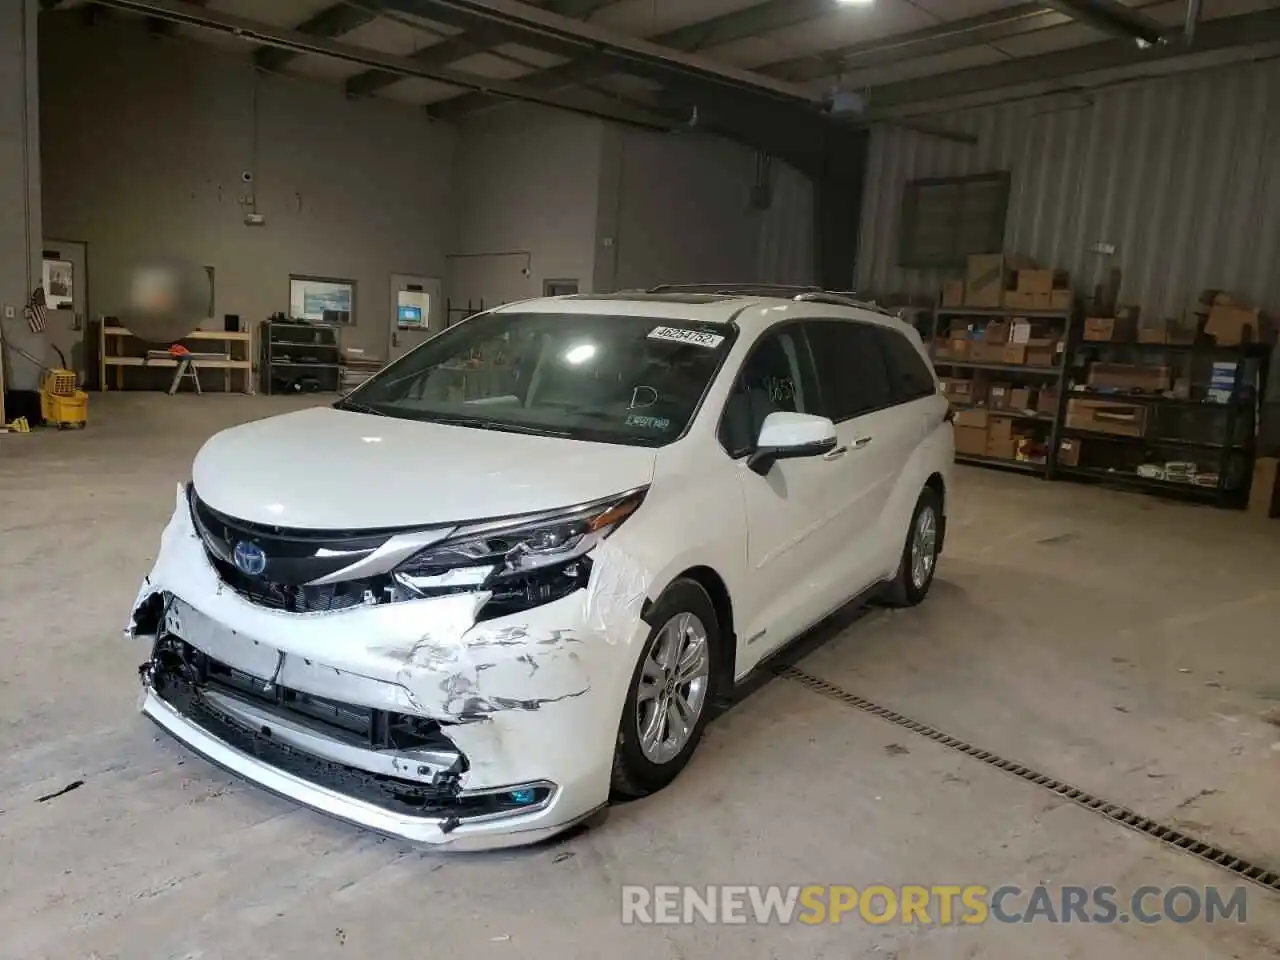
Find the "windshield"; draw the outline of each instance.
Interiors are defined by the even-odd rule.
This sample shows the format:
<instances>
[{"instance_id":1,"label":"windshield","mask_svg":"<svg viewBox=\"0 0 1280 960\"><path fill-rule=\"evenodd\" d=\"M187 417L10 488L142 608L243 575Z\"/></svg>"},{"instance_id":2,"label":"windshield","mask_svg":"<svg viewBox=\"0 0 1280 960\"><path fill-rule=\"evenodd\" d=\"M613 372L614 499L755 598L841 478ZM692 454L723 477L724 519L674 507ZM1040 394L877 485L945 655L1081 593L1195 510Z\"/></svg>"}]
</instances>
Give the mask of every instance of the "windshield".
<instances>
[{"instance_id":1,"label":"windshield","mask_svg":"<svg viewBox=\"0 0 1280 960\"><path fill-rule=\"evenodd\" d=\"M336 405L340 408L400 418L632 445L662 446L682 435L732 343L733 330L712 325L629 316L500 312L478 315L432 339L384 369Z\"/></svg>"}]
</instances>

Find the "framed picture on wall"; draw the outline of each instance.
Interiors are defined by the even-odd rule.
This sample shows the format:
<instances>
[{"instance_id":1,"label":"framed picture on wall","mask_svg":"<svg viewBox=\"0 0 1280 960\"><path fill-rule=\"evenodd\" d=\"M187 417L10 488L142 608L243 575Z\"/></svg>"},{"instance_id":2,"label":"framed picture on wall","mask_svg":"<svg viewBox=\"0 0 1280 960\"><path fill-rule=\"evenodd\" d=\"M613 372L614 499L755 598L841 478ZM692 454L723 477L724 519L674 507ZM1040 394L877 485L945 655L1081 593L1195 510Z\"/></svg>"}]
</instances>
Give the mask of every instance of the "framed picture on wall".
<instances>
[{"instance_id":1,"label":"framed picture on wall","mask_svg":"<svg viewBox=\"0 0 1280 960\"><path fill-rule=\"evenodd\" d=\"M289 314L292 318L321 322L354 324L355 282L331 278L290 276L290 303Z\"/></svg>"},{"instance_id":2,"label":"framed picture on wall","mask_svg":"<svg viewBox=\"0 0 1280 960\"><path fill-rule=\"evenodd\" d=\"M45 292L46 306L50 309L72 308L74 299L73 290L74 283L73 264L66 260L45 258L43 262L43 287Z\"/></svg>"}]
</instances>

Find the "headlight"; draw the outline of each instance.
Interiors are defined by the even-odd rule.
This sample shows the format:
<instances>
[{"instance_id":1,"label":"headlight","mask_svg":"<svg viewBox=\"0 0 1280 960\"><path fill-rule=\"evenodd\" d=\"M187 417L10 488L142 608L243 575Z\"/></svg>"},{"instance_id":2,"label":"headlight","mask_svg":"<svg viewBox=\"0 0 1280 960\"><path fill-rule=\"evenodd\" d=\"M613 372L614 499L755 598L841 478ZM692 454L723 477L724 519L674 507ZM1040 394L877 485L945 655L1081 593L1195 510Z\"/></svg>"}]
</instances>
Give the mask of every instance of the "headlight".
<instances>
[{"instance_id":1,"label":"headlight","mask_svg":"<svg viewBox=\"0 0 1280 960\"><path fill-rule=\"evenodd\" d=\"M567 511L526 520L502 521L460 528L453 536L414 555L394 570L394 580L412 596L427 597L463 592L490 591L492 596L480 613L480 619L502 616L554 601L586 585L590 569L589 552L634 513L644 499L645 488Z\"/></svg>"}]
</instances>

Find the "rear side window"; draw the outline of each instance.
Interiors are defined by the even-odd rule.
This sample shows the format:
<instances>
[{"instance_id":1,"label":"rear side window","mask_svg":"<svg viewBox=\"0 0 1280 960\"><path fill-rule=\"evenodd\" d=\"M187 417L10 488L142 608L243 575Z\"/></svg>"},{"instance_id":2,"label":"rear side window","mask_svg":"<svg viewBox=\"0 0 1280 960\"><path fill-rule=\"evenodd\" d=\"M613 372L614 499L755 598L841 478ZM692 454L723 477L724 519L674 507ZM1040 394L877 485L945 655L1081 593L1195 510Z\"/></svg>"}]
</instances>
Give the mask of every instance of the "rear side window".
<instances>
[{"instance_id":1,"label":"rear side window","mask_svg":"<svg viewBox=\"0 0 1280 960\"><path fill-rule=\"evenodd\" d=\"M936 384L933 376L921 355L905 335L886 327L877 327L876 331L884 350L890 378L893 403L904 403L936 394Z\"/></svg>"},{"instance_id":2,"label":"rear side window","mask_svg":"<svg viewBox=\"0 0 1280 960\"><path fill-rule=\"evenodd\" d=\"M823 405L822 413L837 423L855 416L890 406L893 402L890 374L875 326L850 321L816 320L805 324L818 376Z\"/></svg>"}]
</instances>

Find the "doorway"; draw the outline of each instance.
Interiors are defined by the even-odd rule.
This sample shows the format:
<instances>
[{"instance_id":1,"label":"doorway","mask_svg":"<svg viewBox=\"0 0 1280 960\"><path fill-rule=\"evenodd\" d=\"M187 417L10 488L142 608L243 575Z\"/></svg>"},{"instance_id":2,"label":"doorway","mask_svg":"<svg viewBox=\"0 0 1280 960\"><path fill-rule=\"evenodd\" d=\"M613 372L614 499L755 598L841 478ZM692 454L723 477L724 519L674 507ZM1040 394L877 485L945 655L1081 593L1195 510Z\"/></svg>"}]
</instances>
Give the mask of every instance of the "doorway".
<instances>
[{"instance_id":1,"label":"doorway","mask_svg":"<svg viewBox=\"0 0 1280 960\"><path fill-rule=\"evenodd\" d=\"M552 297L579 294L579 282L575 279L548 279L543 281L543 296Z\"/></svg>"},{"instance_id":2,"label":"doorway","mask_svg":"<svg viewBox=\"0 0 1280 960\"><path fill-rule=\"evenodd\" d=\"M64 367L75 372L79 383L85 386L88 370L97 371L96 357L87 356L89 343L97 341L87 335L88 304L87 299L87 247L84 242L74 241L46 240L43 246L42 284L46 300L46 337L50 348L47 352L46 361L50 366Z\"/></svg>"},{"instance_id":3,"label":"doorway","mask_svg":"<svg viewBox=\"0 0 1280 960\"><path fill-rule=\"evenodd\" d=\"M388 361L394 361L419 345L436 332L444 328L443 305L441 298L441 284L439 279L403 274L392 274L391 279L390 299L390 327Z\"/></svg>"}]
</instances>

